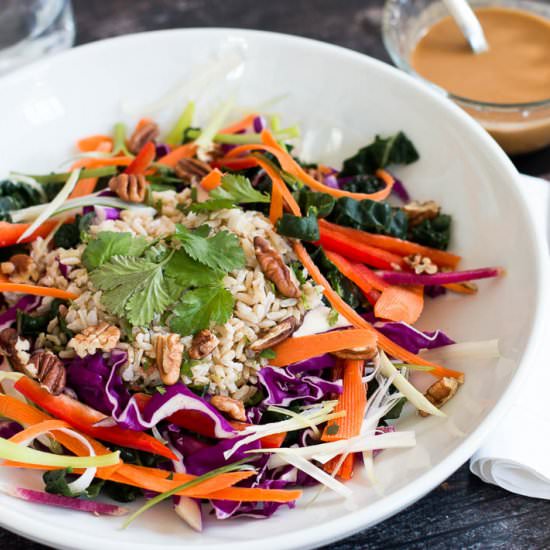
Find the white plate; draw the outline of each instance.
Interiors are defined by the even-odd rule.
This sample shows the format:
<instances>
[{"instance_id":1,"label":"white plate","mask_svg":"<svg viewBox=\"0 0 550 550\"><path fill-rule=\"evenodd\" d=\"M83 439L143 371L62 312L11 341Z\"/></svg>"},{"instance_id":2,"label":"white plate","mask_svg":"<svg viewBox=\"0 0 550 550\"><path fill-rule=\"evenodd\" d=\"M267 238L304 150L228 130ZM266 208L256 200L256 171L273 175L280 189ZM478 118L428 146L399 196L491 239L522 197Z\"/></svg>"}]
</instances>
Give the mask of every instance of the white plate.
<instances>
[{"instance_id":1,"label":"white plate","mask_svg":"<svg viewBox=\"0 0 550 550\"><path fill-rule=\"evenodd\" d=\"M351 483L358 497L355 510L329 491L308 507L309 493L293 511L282 510L268 521L242 520L219 522L208 520L203 534L192 533L165 505L150 511L125 532L119 531L120 519L107 519L32 505L0 495L0 523L7 528L55 547L111 550L166 547L247 549L268 548L305 548L327 543L389 517L427 493L469 458L506 408L527 367L532 341L540 335L542 308L541 248L516 185L516 172L505 155L481 128L452 104L391 67L354 52L305 39L268 33L221 29L198 29L160 32L128 36L81 47L22 70L0 81L0 175L12 169L23 171L49 171L69 156L74 139L91 133L108 132L116 120L137 121L121 111L121 99L150 103L183 80L189 82L192 67L211 65L213 55L222 55L222 66L231 52L245 60L224 81L209 82L198 106L203 119L218 99L234 94L239 105L257 105L276 96L285 95L272 109L284 114L285 123L299 122L304 132L304 154L334 164L371 140L374 134L406 130L421 153L421 161L398 172L416 198L437 200L455 217L453 249L464 255L464 266L503 265L508 275L499 281L481 282L478 297L448 296L430 303L421 324L426 328L441 327L457 340L501 339L503 358L497 362L459 365L466 373L466 384L446 408L449 418L407 419L404 424L415 428L419 442L415 449L384 452L377 460L380 495L360 476ZM0 468L0 483L39 484L39 477ZM161 115L163 121L183 108L182 97L171 112Z\"/></svg>"}]
</instances>

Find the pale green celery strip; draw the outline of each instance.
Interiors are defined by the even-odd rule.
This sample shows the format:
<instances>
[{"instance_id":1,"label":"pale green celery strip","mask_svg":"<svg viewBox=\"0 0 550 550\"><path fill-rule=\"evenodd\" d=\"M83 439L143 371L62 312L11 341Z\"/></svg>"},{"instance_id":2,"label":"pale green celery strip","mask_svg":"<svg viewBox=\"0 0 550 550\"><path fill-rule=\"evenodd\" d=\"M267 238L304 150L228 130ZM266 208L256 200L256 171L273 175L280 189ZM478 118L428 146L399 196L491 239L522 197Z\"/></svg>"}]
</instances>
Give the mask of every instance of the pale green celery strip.
<instances>
[{"instance_id":1,"label":"pale green celery strip","mask_svg":"<svg viewBox=\"0 0 550 550\"><path fill-rule=\"evenodd\" d=\"M172 146L176 146L181 144L184 131L191 126L195 110L195 102L190 101L172 129L165 138L166 143Z\"/></svg>"}]
</instances>

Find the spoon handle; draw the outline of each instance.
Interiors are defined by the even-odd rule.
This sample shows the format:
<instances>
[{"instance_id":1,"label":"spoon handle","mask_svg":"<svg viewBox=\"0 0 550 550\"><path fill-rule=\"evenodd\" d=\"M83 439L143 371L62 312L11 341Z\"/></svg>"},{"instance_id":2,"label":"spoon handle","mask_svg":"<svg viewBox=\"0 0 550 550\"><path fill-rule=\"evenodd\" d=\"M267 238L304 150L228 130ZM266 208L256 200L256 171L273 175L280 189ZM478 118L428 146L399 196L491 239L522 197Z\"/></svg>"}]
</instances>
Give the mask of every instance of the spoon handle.
<instances>
[{"instance_id":1,"label":"spoon handle","mask_svg":"<svg viewBox=\"0 0 550 550\"><path fill-rule=\"evenodd\" d=\"M444 0L445 5L458 25L461 31L464 35L474 53L478 54L487 51L489 47L480 23L475 14L466 0Z\"/></svg>"}]
</instances>

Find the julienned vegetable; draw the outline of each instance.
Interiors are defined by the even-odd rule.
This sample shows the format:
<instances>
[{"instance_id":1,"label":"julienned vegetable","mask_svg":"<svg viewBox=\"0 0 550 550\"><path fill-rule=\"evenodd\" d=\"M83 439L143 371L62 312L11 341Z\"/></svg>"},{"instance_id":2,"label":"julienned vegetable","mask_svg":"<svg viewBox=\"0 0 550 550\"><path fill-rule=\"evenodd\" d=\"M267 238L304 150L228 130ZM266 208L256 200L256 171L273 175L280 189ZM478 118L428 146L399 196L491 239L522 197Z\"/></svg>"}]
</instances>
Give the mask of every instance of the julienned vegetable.
<instances>
[{"instance_id":1,"label":"julienned vegetable","mask_svg":"<svg viewBox=\"0 0 550 550\"><path fill-rule=\"evenodd\" d=\"M364 465L370 480L379 450L414 446L414 433L399 430L406 400L425 415L444 416L445 403L459 388L465 375L444 365L449 360L475 361L499 356L496 342L456 343L440 330L420 331L414 326L437 288L472 294L477 289L470 280L503 275L501 268L456 271L461 256L445 251L450 242L452 219L433 202L396 206L386 200L393 190L407 203L403 186L386 168L414 162L419 154L404 132L379 138L343 162L343 169L303 160L289 140L300 135L297 126L282 127L279 117L250 113L232 119L233 100L222 103L203 128L194 125L194 102L188 103L165 137L152 118L140 118L132 132L117 122L111 134L95 134L76 141L79 156L66 163L71 171L31 177L16 174L0 185L0 397L2 467L42 470L46 493L15 486L7 491L26 501L109 515L125 514L125 508L94 501L101 494L125 503L156 493L128 519L127 525L155 504L172 496L177 516L199 531L203 515L212 512L219 520L240 516L265 518L294 506L303 486L321 484L343 499L353 498L353 489L345 483ZM449 394L429 391L430 399L415 387L414 369Z\"/></svg>"}]
</instances>

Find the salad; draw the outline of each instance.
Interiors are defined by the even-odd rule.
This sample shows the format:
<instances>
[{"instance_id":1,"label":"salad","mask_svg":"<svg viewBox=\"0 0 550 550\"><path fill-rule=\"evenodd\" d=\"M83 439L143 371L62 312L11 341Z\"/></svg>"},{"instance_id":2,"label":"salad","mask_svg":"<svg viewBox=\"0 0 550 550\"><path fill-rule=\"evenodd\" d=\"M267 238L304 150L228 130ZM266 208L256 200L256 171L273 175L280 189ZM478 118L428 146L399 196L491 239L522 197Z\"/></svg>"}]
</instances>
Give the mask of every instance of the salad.
<instances>
[{"instance_id":1,"label":"salad","mask_svg":"<svg viewBox=\"0 0 550 550\"><path fill-rule=\"evenodd\" d=\"M420 155L405 133L376 138L337 168L301 160L295 154L296 127L281 128L279 117L252 113L228 125L219 113L204 127L194 127L194 104L190 102L171 130L164 134L152 119L141 119L131 133L120 122L109 135L92 135L77 141L78 154L66 171L37 175L12 173L0 183L0 455L3 467L33 469L42 476L44 491L18 486L3 488L13 496L37 503L108 515L129 514L123 503L139 502L124 525L165 499L191 528L200 530L208 513L220 520L241 516L268 518L281 507L293 508L308 485L333 491L344 499L354 498L348 480L362 473L374 484L373 467L381 450L416 445L413 431L400 431L396 421L403 413L445 417L445 405L465 381L464 374L448 365L465 358L472 361L498 353L496 342L456 343L439 329L428 333L413 327L430 301L448 293L472 295L478 291L474 280L500 276L501 268L457 270L461 257L448 251L453 220L433 201L411 201L406 187L387 169L415 162Z\"/></svg>"}]
</instances>

